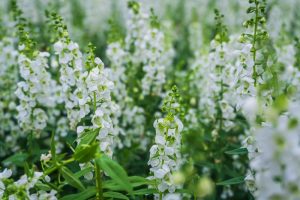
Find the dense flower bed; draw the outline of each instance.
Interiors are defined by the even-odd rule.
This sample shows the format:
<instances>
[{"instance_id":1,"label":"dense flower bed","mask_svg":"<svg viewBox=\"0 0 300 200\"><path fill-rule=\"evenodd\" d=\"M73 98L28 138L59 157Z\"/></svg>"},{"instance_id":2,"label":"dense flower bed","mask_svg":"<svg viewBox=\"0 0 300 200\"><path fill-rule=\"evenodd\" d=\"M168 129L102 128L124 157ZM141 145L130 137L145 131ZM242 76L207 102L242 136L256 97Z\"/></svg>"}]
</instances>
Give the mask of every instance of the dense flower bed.
<instances>
[{"instance_id":1,"label":"dense flower bed","mask_svg":"<svg viewBox=\"0 0 300 200\"><path fill-rule=\"evenodd\" d=\"M300 34L300 0L279 1L275 0L166 0L162 1L74 0L70 1L56 0L0 0L0 199L10 200L27 199L55 200L60 199L157 199L162 200L197 199L247 199L268 200L280 199L295 200L300 198L300 42L298 38Z\"/></svg>"}]
</instances>

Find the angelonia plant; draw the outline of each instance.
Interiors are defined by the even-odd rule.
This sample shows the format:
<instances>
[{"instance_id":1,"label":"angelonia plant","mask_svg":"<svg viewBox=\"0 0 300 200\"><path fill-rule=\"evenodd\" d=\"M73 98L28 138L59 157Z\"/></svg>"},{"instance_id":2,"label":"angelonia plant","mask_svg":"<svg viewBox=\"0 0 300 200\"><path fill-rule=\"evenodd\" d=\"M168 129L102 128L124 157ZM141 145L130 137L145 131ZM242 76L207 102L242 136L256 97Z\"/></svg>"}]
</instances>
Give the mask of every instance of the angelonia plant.
<instances>
[{"instance_id":1,"label":"angelonia plant","mask_svg":"<svg viewBox=\"0 0 300 200\"><path fill-rule=\"evenodd\" d=\"M0 199L7 200L116 200L120 199L133 200L153 199L158 200L217 200L221 199L294 200L300 199L300 46L300 0L279 0L200 0L194 1L174 0L154 1L80 0L65 1L57 0L1 0L0 7Z\"/></svg>"}]
</instances>

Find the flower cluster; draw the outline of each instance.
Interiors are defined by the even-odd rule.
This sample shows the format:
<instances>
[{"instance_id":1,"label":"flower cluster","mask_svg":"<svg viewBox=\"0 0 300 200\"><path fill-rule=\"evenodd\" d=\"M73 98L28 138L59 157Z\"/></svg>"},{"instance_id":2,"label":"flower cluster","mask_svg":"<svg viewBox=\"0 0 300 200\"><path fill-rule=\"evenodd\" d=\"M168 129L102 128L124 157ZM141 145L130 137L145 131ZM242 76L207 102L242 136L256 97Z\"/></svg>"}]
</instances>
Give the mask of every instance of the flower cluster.
<instances>
[{"instance_id":1,"label":"flower cluster","mask_svg":"<svg viewBox=\"0 0 300 200\"><path fill-rule=\"evenodd\" d=\"M248 138L245 144L249 152L250 164L251 171L246 179L249 188L257 199L288 198L295 199L299 198L298 188L300 187L299 184L298 162L294 162L299 155L300 150L299 141L299 113L297 113L299 106L294 103L290 103L288 110L288 112L274 116L274 108L270 108L267 111L266 122L258 126L252 131L254 140L250 138Z\"/></svg>"},{"instance_id":2,"label":"flower cluster","mask_svg":"<svg viewBox=\"0 0 300 200\"><path fill-rule=\"evenodd\" d=\"M17 84L19 77L19 71L17 67L16 68L17 62L18 53L15 47L16 45L16 38L12 37L5 37L1 38L0 45L0 67L1 65L0 74L0 86L2 93L0 100L0 136L7 145L8 149L5 148L5 146L2 146L0 151L3 156L10 153L12 149L12 151L16 151L19 147L16 143L17 138L23 135L21 130L16 122L16 118L17 110L16 112L17 103L17 99L14 93L16 89Z\"/></svg>"},{"instance_id":3,"label":"flower cluster","mask_svg":"<svg viewBox=\"0 0 300 200\"><path fill-rule=\"evenodd\" d=\"M152 9L150 16L145 12L141 9L141 5L138 3L133 1L129 1L128 5L130 9L130 18L127 26L128 31L127 36L125 40L126 46L127 51L130 52L129 57L130 61L137 67L142 66L143 71L144 75L141 81L141 87L143 95L148 95L152 93L156 95L160 96L162 91L162 87L166 80L166 69L171 63L173 55L172 50L166 41L164 33L160 29L160 25Z\"/></svg>"},{"instance_id":4,"label":"flower cluster","mask_svg":"<svg viewBox=\"0 0 300 200\"><path fill-rule=\"evenodd\" d=\"M55 27L59 35L63 35L54 45L54 49L59 58L60 70L60 81L62 88L64 100L71 128L77 128L77 133L80 135L83 131L91 128L100 130L98 138L100 142L100 149L108 155L112 156L114 144L115 144L114 139L119 133L118 128L113 126L117 124L118 112L119 108L115 103L111 101L111 92L115 84L109 79L109 70L104 68L104 65L100 58L94 56L94 48L91 44L90 46L85 60L79 48L78 44L70 40L66 27L63 23L61 17L54 13L53 12L52 17L55 23ZM91 126L78 126L82 119L89 116L91 120ZM92 109L93 113L89 115Z\"/></svg>"},{"instance_id":5,"label":"flower cluster","mask_svg":"<svg viewBox=\"0 0 300 200\"><path fill-rule=\"evenodd\" d=\"M145 121L143 108L134 105L133 99L128 95L127 88L128 82L128 77L126 73L126 68L128 57L128 53L123 46L123 42L119 35L116 35L110 42L107 48L106 53L108 58L110 62L110 68L107 70L111 70L108 73L110 80L112 80L115 86L112 91L112 96L120 108L121 112L121 116L118 116L122 122L119 127L119 131L123 138L124 142L122 143L119 142L119 147L127 146L127 147L131 146L132 142L140 139L140 135L144 132L144 125ZM112 26L111 35L116 34L118 30L114 30L113 24L110 25ZM130 135L126 133L125 129L128 129L130 126Z\"/></svg>"},{"instance_id":6,"label":"flower cluster","mask_svg":"<svg viewBox=\"0 0 300 200\"><path fill-rule=\"evenodd\" d=\"M47 67L48 69L47 58L50 55L46 52L39 52L36 58L33 61L24 55L20 54L18 61L20 67L20 71L21 77L25 80L18 83L18 87L16 91L16 94L20 101L20 105L17 106L18 114L18 119L21 126L23 128L26 130L41 130L45 128L47 124L48 117L46 111L40 105L51 108L55 107L58 93L57 88L58 88L56 82L52 80L50 74L46 70Z\"/></svg>"},{"instance_id":7,"label":"flower cluster","mask_svg":"<svg viewBox=\"0 0 300 200\"><path fill-rule=\"evenodd\" d=\"M211 43L211 51L207 54L197 54L191 66L193 71L195 72L193 76L194 80L190 82L192 87L198 87L199 95L198 105L199 109L204 115L203 122L208 123L213 122L219 125L213 132L215 134L223 129L228 131L230 129L234 127L233 121L236 115L235 111L236 103L236 91L232 90L236 85L236 79L237 71L235 68L238 57L238 51L233 51L233 49L236 44L236 37L228 38L227 29L223 23L223 16L216 9L216 33L215 38Z\"/></svg>"},{"instance_id":8,"label":"flower cluster","mask_svg":"<svg viewBox=\"0 0 300 200\"><path fill-rule=\"evenodd\" d=\"M34 189L38 183L41 183L41 180L43 176L43 172L33 172L32 176L24 175L21 176L18 180L14 182L13 179L10 179L12 175L12 171L9 169L4 169L0 174L0 198L3 199L15 200L20 199L29 199L36 200L34 199L49 200L57 200L56 194L57 192L53 189L48 192L47 191L39 190L34 192ZM45 176L45 180L49 182L50 182L50 178L49 176Z\"/></svg>"},{"instance_id":9,"label":"flower cluster","mask_svg":"<svg viewBox=\"0 0 300 200\"><path fill-rule=\"evenodd\" d=\"M117 126L117 121L113 121L117 119L119 115L118 113L119 109L118 105L111 101L111 92L114 86L113 82L109 80L109 70L104 69L104 65L100 59L95 57L91 49L88 58L87 65L92 67L87 76L85 81L87 86L87 93L92 99L94 110L94 112L91 120L94 128L100 128L98 139L100 142L100 149L108 155L112 156L115 143L115 140L114 140L119 133Z\"/></svg>"},{"instance_id":10,"label":"flower cluster","mask_svg":"<svg viewBox=\"0 0 300 200\"><path fill-rule=\"evenodd\" d=\"M60 37L54 44L54 50L58 57L58 62L60 66L60 76L59 80L62 88L63 100L65 104L70 125L71 129L75 129L80 120L86 116L90 112L89 107L86 103L90 101L90 97L87 95L87 91L84 79L87 74L83 72L83 56L79 48L78 44L70 40L68 32L65 25L63 23L61 17L54 13L52 13L52 19L55 23L55 27Z\"/></svg>"},{"instance_id":11,"label":"flower cluster","mask_svg":"<svg viewBox=\"0 0 300 200\"><path fill-rule=\"evenodd\" d=\"M183 124L177 115L179 114L180 108L180 104L178 103L179 95L176 87L174 86L171 91L168 95L164 101L163 110L167 112L167 115L163 118L155 120L154 125L156 132L154 145L150 148L150 158L148 164L151 166L150 171L152 175L148 178L156 180L156 185L158 189L161 193L167 192L174 193L178 186L174 182L172 175L175 172L180 170L180 166L182 163L182 159L180 150L181 144L181 132L183 128Z\"/></svg>"},{"instance_id":12,"label":"flower cluster","mask_svg":"<svg viewBox=\"0 0 300 200\"><path fill-rule=\"evenodd\" d=\"M48 62L48 58L50 54L46 52L33 51L33 41L29 37L27 32L26 32L23 24L19 24L19 30L20 36L19 47L18 64L20 68L20 76L22 77L23 81L18 82L17 89L15 93L21 103L17 107L18 114L17 118L21 127L26 131L36 130L39 131L43 130L47 125L48 117L47 112L47 108L54 108L59 101L60 103L60 89L55 80L52 80L51 75L47 70L49 67Z\"/></svg>"}]
</instances>

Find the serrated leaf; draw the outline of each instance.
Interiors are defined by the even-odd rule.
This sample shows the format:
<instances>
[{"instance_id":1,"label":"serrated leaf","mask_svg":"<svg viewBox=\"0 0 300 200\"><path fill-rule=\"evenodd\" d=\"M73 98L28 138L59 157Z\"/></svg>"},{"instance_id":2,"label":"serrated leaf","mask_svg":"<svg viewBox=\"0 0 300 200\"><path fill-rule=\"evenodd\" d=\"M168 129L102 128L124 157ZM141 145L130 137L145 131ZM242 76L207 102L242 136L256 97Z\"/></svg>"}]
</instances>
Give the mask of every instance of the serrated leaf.
<instances>
[{"instance_id":1,"label":"serrated leaf","mask_svg":"<svg viewBox=\"0 0 300 200\"><path fill-rule=\"evenodd\" d=\"M225 152L226 154L233 155L238 155L247 154L248 152L247 148L237 148L239 149L230 150Z\"/></svg>"},{"instance_id":2,"label":"serrated leaf","mask_svg":"<svg viewBox=\"0 0 300 200\"><path fill-rule=\"evenodd\" d=\"M129 200L129 198L123 194L122 193L114 192L108 191L110 192L106 192L102 195L105 197L107 197L117 199L122 199Z\"/></svg>"},{"instance_id":3,"label":"serrated leaf","mask_svg":"<svg viewBox=\"0 0 300 200\"><path fill-rule=\"evenodd\" d=\"M96 159L96 163L108 176L122 187L123 187L123 189L130 193L133 191L131 190L133 190L129 180L128 176L126 172L119 164L108 157L106 156L101 156L101 157Z\"/></svg>"},{"instance_id":4,"label":"serrated leaf","mask_svg":"<svg viewBox=\"0 0 300 200\"><path fill-rule=\"evenodd\" d=\"M230 185L239 184L244 182L245 176L240 176L242 177L237 177L223 181L216 184L217 185Z\"/></svg>"},{"instance_id":5,"label":"serrated leaf","mask_svg":"<svg viewBox=\"0 0 300 200\"><path fill-rule=\"evenodd\" d=\"M90 198L96 195L96 187L91 187L84 190L85 191L75 194L67 195L61 198L61 200L85 200Z\"/></svg>"},{"instance_id":6,"label":"serrated leaf","mask_svg":"<svg viewBox=\"0 0 300 200\"><path fill-rule=\"evenodd\" d=\"M61 169L59 170L62 175L66 181L67 183L76 188L82 191L86 189L85 188L79 179L67 168L63 166L63 167L59 168Z\"/></svg>"}]
</instances>

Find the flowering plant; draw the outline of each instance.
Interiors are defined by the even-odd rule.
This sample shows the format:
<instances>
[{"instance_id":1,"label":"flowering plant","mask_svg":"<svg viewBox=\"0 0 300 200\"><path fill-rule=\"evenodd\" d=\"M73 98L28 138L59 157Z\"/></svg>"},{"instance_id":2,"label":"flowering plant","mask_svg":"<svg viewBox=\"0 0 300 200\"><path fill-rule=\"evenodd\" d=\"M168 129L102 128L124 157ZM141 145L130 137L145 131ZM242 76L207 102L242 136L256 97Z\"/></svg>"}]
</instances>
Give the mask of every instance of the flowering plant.
<instances>
[{"instance_id":1,"label":"flowering plant","mask_svg":"<svg viewBox=\"0 0 300 200\"><path fill-rule=\"evenodd\" d=\"M214 1L208 0L186 1L180 0L150 1L74 0L70 1L54 0L37 1L27 0L1 0L0 8L0 199L9 200L21 199L62 200L77 199L81 200L94 199L157 199L161 200L202 199L212 200L217 199L300 199L299 153L300 47L299 0L256 0L242 1L234 0Z\"/></svg>"}]
</instances>

